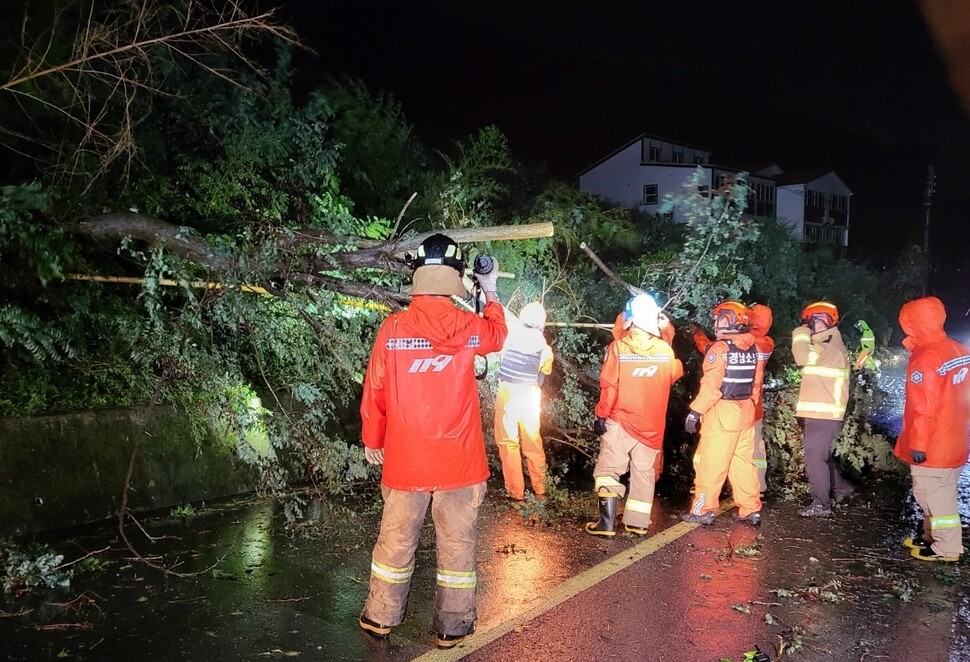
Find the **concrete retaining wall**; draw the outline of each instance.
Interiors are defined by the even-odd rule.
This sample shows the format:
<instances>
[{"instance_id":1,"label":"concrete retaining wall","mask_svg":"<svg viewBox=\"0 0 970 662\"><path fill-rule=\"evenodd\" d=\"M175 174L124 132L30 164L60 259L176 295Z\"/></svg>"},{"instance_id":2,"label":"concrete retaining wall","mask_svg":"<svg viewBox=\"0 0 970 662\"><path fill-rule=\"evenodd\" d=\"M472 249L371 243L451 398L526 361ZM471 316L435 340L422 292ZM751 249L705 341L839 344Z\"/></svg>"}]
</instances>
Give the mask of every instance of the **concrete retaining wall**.
<instances>
[{"instance_id":1,"label":"concrete retaining wall","mask_svg":"<svg viewBox=\"0 0 970 662\"><path fill-rule=\"evenodd\" d=\"M255 473L236 459L230 450L208 442L200 452L190 434L187 421L169 406L152 408L109 410L19 419L0 419L0 538L94 522L116 516L135 439L141 438L128 505L135 512L249 492L255 487Z\"/></svg>"}]
</instances>

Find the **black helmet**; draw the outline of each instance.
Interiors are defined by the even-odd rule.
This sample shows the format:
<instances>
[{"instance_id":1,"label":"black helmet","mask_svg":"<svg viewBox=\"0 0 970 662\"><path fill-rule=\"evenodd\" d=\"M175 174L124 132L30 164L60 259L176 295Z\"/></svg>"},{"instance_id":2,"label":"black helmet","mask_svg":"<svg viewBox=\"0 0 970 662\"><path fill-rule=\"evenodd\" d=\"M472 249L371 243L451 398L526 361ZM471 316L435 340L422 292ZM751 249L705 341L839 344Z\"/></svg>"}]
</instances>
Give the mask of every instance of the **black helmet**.
<instances>
[{"instance_id":1,"label":"black helmet","mask_svg":"<svg viewBox=\"0 0 970 662\"><path fill-rule=\"evenodd\" d=\"M410 265L414 270L427 265L447 265L457 270L459 274L464 275L465 267L464 256L459 245L446 235L437 233L424 240L418 248L416 256L410 259Z\"/></svg>"}]
</instances>

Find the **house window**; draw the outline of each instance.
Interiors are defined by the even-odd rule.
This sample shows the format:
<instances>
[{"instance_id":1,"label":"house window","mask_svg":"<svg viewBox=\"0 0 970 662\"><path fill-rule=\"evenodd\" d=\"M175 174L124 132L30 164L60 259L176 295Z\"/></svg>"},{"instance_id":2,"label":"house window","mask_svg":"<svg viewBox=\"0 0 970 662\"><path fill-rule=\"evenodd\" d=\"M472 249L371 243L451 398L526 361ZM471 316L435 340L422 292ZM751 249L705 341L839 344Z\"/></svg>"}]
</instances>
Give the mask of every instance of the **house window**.
<instances>
[{"instance_id":1,"label":"house window","mask_svg":"<svg viewBox=\"0 0 970 662\"><path fill-rule=\"evenodd\" d=\"M661 147L658 145L650 144L648 148L648 162L660 162L662 157L661 154Z\"/></svg>"},{"instance_id":2,"label":"house window","mask_svg":"<svg viewBox=\"0 0 970 662\"><path fill-rule=\"evenodd\" d=\"M696 153L693 159L693 163L698 165L702 165L704 164L704 160L703 155L696 155Z\"/></svg>"},{"instance_id":3,"label":"house window","mask_svg":"<svg viewBox=\"0 0 970 662\"><path fill-rule=\"evenodd\" d=\"M684 152L683 148L674 147L672 150L672 156L671 163L684 163Z\"/></svg>"},{"instance_id":4,"label":"house window","mask_svg":"<svg viewBox=\"0 0 970 662\"><path fill-rule=\"evenodd\" d=\"M658 204L658 184L650 184L648 185L644 185L643 190L643 205L648 206Z\"/></svg>"}]
</instances>

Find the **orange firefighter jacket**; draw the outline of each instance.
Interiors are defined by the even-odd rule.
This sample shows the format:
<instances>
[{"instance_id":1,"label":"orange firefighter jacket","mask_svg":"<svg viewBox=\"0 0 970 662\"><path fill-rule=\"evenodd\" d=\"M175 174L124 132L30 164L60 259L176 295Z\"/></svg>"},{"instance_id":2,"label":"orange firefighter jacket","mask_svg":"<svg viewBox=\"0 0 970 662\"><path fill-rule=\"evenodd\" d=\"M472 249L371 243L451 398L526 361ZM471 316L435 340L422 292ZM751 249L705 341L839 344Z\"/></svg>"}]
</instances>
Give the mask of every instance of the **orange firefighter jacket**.
<instances>
[{"instance_id":1,"label":"orange firefighter jacket","mask_svg":"<svg viewBox=\"0 0 970 662\"><path fill-rule=\"evenodd\" d=\"M714 341L708 337L705 331L698 327L692 334L692 339L698 352L704 355Z\"/></svg>"},{"instance_id":2,"label":"orange firefighter jacket","mask_svg":"<svg viewBox=\"0 0 970 662\"><path fill-rule=\"evenodd\" d=\"M362 438L365 447L384 449L382 484L392 489L414 491L432 491L462 488L485 481L489 475L482 430L474 357L501 350L507 332L503 307L497 302L486 303L483 317L457 309L447 296L415 295L409 309L390 315L379 329L365 377L361 406Z\"/></svg>"},{"instance_id":3,"label":"orange firefighter jacket","mask_svg":"<svg viewBox=\"0 0 970 662\"><path fill-rule=\"evenodd\" d=\"M902 430L895 448L895 455L905 462L912 463L911 450L924 451L927 458L923 466L933 468L957 468L967 463L970 424L970 349L947 337L943 328L945 313L942 302L933 296L910 301L901 308L899 321L907 336L903 341L904 346L912 352L908 365Z\"/></svg>"},{"instance_id":4,"label":"orange firefighter jacket","mask_svg":"<svg viewBox=\"0 0 970 662\"><path fill-rule=\"evenodd\" d=\"M683 375L683 365L675 356L669 343L635 327L625 332L622 337L609 345L600 376L601 395L594 411L597 417L609 418L619 423L625 431L650 448L662 449L669 395L671 385Z\"/></svg>"},{"instance_id":5,"label":"orange firefighter jacket","mask_svg":"<svg viewBox=\"0 0 970 662\"><path fill-rule=\"evenodd\" d=\"M728 367L728 357L729 347L726 341L730 340L741 350L748 350L755 346L755 337L749 333L731 334L724 338L719 338L710 343L703 362L703 374L698 394L690 405L690 409L704 415L722 399L722 386ZM753 424L753 419L744 424Z\"/></svg>"},{"instance_id":6,"label":"orange firefighter jacket","mask_svg":"<svg viewBox=\"0 0 970 662\"><path fill-rule=\"evenodd\" d=\"M798 400L796 406L796 416L815 419L843 420L849 393L849 363L848 354L839 331L836 327L814 334L805 326L799 326L793 331L792 352L796 364L803 368Z\"/></svg>"}]
</instances>

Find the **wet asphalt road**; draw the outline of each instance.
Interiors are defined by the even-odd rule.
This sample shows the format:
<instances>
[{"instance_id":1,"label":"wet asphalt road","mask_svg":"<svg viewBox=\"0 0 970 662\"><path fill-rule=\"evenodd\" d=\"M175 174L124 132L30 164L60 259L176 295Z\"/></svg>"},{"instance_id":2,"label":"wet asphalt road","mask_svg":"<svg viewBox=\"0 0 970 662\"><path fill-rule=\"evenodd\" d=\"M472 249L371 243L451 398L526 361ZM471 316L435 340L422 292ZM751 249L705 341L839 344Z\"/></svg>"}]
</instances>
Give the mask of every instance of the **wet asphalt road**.
<instances>
[{"instance_id":1,"label":"wet asphalt road","mask_svg":"<svg viewBox=\"0 0 970 662\"><path fill-rule=\"evenodd\" d=\"M563 582L612 557L631 553L641 541L624 535L612 541L589 538L576 520L555 526L535 525L504 503L490 502L484 507L480 546L479 637L510 621L509 633L479 648L458 649L470 660L739 660L758 644L776 660L779 645L796 646L795 660L919 659L923 662L970 659L970 568L966 562L943 568L910 560L899 543L906 529L899 523L913 514L899 489L876 484L827 521L804 520L795 516L796 503L769 503L761 531L722 515L713 527L699 527L608 578L589 578L589 587L570 599L521 623L521 615L538 606ZM169 578L132 560L106 529L57 542L59 550L113 548L99 556L111 562L104 571L76 576L71 589L0 602L5 615L32 608L29 614L0 618L3 660L261 660L283 658L334 660L407 660L431 651L430 620L434 570L432 528L425 527L407 618L386 643L373 640L359 633L355 622L365 595L370 552L378 522L377 514L355 516L335 506L336 520L305 538L285 533L273 502L257 500L212 508L184 523L165 518L143 522L150 534L174 536L138 546L181 571L199 569L224 556L219 568L191 578ZM675 524L684 504L661 500L654 514L659 530Z\"/></svg>"},{"instance_id":2,"label":"wet asphalt road","mask_svg":"<svg viewBox=\"0 0 970 662\"><path fill-rule=\"evenodd\" d=\"M597 571L603 561L628 558L651 543L623 535L612 541L591 538L581 531L583 516L558 516L551 526L490 498L483 507L479 554L479 632L455 651L428 659L511 660L740 660L757 645L775 659L970 661L970 563L942 566L913 562L899 543L914 522L913 506L902 489L883 483L869 484L829 521L798 519L795 503L769 499L760 531L722 515L712 527L691 528L678 523L688 495L663 495L655 506L653 535L687 532L612 575ZM386 643L362 635L355 625L366 591L370 553L380 516L357 503L313 507L299 533L285 531L277 504L265 499L210 505L187 521L164 516L142 520L151 543L132 526L127 529L140 552L181 572L206 571L196 577L168 577L132 558L110 526L48 536L48 543L71 559L108 547L96 556L107 564L103 570L77 575L69 589L0 598L0 660L408 660L433 652L430 630L434 583L433 530L425 526L407 618ZM549 605L564 585L578 585L574 597ZM970 472L964 472L962 494L970 496ZM965 521L970 502L961 501Z\"/></svg>"}]
</instances>

